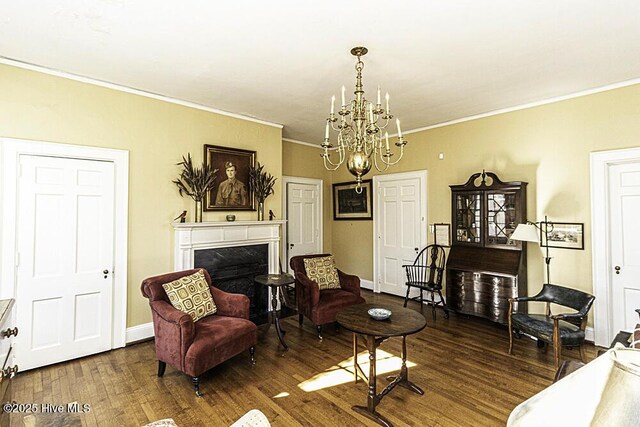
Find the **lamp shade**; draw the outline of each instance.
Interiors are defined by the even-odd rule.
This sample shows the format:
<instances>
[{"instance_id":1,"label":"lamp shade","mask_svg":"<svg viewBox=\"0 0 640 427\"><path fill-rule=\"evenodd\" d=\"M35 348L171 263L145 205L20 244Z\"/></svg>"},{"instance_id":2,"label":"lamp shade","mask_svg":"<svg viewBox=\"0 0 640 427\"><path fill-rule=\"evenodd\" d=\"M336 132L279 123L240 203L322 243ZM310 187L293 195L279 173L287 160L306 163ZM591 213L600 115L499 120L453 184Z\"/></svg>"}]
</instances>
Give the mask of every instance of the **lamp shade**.
<instances>
[{"instance_id":1,"label":"lamp shade","mask_svg":"<svg viewBox=\"0 0 640 427\"><path fill-rule=\"evenodd\" d=\"M540 239L538 234L538 230L535 225L531 224L519 224L514 231L510 237L511 240L523 241L530 242L534 242L539 243Z\"/></svg>"}]
</instances>

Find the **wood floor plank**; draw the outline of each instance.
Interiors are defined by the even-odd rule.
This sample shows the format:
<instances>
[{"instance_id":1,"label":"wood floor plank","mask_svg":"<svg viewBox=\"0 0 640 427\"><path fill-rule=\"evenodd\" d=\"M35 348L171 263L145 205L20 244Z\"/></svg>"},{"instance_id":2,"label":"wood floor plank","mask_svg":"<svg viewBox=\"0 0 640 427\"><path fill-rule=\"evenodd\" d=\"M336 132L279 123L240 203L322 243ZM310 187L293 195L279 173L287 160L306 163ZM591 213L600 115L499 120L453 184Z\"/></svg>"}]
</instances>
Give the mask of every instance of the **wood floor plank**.
<instances>
[{"instance_id":1,"label":"wood floor plank","mask_svg":"<svg viewBox=\"0 0 640 427\"><path fill-rule=\"evenodd\" d=\"M351 410L352 405L366 405L367 385L361 380L354 384L350 366L338 367L352 356L352 333L329 325L323 328L324 341L317 340L315 328L305 319L303 326L298 326L297 315L283 320L289 352L281 351L274 328L260 327L256 366L251 366L248 351L203 374L201 381L202 398L196 397L189 377L168 366L164 377L158 379L153 340L84 358L21 373L14 378L12 387L15 402L65 404L75 401L92 405L90 413L72 414L15 414L10 418L14 426L64 425L101 426L140 426L159 419L173 418L180 427L228 426L252 408L263 410L273 426L376 426L371 421ZM397 388L384 398L376 409L397 426L503 426L512 409L521 402L551 384L554 374L553 351L541 352L532 340L525 338L514 340L514 355L507 355L508 337L506 328L480 319L453 314L445 320L439 310L436 322L426 308L427 328L407 339L408 360L417 365L409 368L409 378L425 390L423 397L402 388ZM403 299L364 291L367 301L401 305ZM397 358L401 353L401 339L392 338L382 344L379 349ZM344 373L343 380L306 391L301 387L315 379L326 381ZM387 384L385 377L398 371L399 365L392 373L378 373L378 392ZM580 359L577 350L563 351L563 358ZM587 344L587 358L595 358L596 348ZM408 307L419 310L417 302Z\"/></svg>"}]
</instances>

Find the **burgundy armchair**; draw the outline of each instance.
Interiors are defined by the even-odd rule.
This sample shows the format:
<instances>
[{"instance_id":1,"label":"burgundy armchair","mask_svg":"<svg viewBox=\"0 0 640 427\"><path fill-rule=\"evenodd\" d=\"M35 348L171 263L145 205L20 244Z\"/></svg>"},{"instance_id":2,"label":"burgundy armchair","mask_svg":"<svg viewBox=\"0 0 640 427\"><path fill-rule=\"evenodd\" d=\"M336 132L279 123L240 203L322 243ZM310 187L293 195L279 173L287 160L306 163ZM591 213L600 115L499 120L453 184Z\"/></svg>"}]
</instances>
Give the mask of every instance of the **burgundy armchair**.
<instances>
[{"instance_id":1,"label":"burgundy armchair","mask_svg":"<svg viewBox=\"0 0 640 427\"><path fill-rule=\"evenodd\" d=\"M198 269L170 273L148 278L143 281L141 287L142 294L149 299L154 325L156 356L158 360L158 376L163 377L167 362L178 370L192 377L195 392L198 397L202 395L199 390L199 378L201 374L247 349L251 352L251 363L255 365L255 346L257 342L257 326L249 320L249 298L245 295L227 293L212 286L210 277L207 271L203 270L217 309L216 314L205 317L194 323L190 315L178 310L172 306L162 285L188 275L195 273Z\"/></svg>"},{"instance_id":2,"label":"burgundy armchair","mask_svg":"<svg viewBox=\"0 0 640 427\"><path fill-rule=\"evenodd\" d=\"M290 266L295 274L296 296L299 314L299 325L302 326L304 315L315 324L319 340L322 340L322 325L334 321L338 312L345 307L366 302L360 295L360 280L357 276L344 273L338 269L340 289L328 289L320 291L318 284L307 277L304 261L305 258L325 257L331 254L315 254L316 255L293 256L290 261Z\"/></svg>"}]
</instances>

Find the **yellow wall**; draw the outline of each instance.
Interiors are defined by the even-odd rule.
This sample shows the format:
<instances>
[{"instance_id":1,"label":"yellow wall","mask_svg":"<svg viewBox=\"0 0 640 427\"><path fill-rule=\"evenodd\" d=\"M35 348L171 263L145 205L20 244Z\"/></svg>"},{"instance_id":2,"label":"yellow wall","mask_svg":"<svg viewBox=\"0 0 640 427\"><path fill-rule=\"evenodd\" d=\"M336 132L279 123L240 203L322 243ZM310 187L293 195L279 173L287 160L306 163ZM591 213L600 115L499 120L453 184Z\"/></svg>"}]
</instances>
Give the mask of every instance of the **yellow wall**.
<instances>
[{"instance_id":1,"label":"yellow wall","mask_svg":"<svg viewBox=\"0 0 640 427\"><path fill-rule=\"evenodd\" d=\"M0 136L121 149L130 151L129 225L128 326L150 322L149 308L139 292L139 283L146 276L173 270L173 235L170 222L183 208L193 212L193 201L180 197L171 181L178 175L177 161L190 151L197 162L202 160L203 143L255 150L258 158L277 179L276 194L267 200L266 208L281 212L281 175L298 176L324 179L324 249L335 254L341 269L372 280L372 221L332 221L331 183L353 180L344 167L333 174L324 170L317 149L281 141L282 129L0 64ZM547 214L552 221L585 222L585 251L552 249L551 273L554 282L592 291L591 278L589 164L589 152L640 146L640 84L624 88L407 135L409 143L403 160L390 173L424 169L428 171L428 222L450 222L450 193L448 185L464 183L471 174L485 169L496 173L504 180L528 180L528 219L537 221ZM530 293L537 291L544 275L541 251L529 245L529 275ZM205 213L204 221L223 220L227 212ZM239 220L255 219L256 212L234 212ZM438 152L445 152L445 160L437 160Z\"/></svg>"},{"instance_id":2,"label":"yellow wall","mask_svg":"<svg viewBox=\"0 0 640 427\"><path fill-rule=\"evenodd\" d=\"M393 173L424 169L428 170L428 222L451 223L450 194L449 184L464 184L470 175L483 169L494 172L504 181L520 180L529 182L527 191L529 220L541 220L546 213L551 221L568 222L583 222L585 226L585 250L551 249L551 276L553 282L592 292L590 171L589 156L590 152L640 146L640 84L555 103L489 117L406 135L409 142L402 162L387 172ZM344 270L372 280L372 222L354 222L338 221L333 224L332 248L336 258L342 260ZM529 294L536 293L545 277L541 250L529 243L528 266ZM352 180L351 176L343 168L332 176L333 182ZM438 152L445 152L445 160L438 160Z\"/></svg>"},{"instance_id":3,"label":"yellow wall","mask_svg":"<svg viewBox=\"0 0 640 427\"><path fill-rule=\"evenodd\" d=\"M283 150L282 172L284 176L301 177L319 179L323 179L323 249L325 253L331 253L332 249L332 199L331 172L327 171L324 167L320 157L320 148L307 146L299 144L283 141Z\"/></svg>"},{"instance_id":4,"label":"yellow wall","mask_svg":"<svg viewBox=\"0 0 640 427\"><path fill-rule=\"evenodd\" d=\"M173 231L170 221L185 208L189 211L189 219L192 220L194 202L189 198L180 198L176 186L170 182L178 176L179 168L176 164L189 151L197 164L202 161L204 143L258 151L256 159L265 165L266 170L278 178L275 188L275 194L267 199L265 210L281 211L282 142L279 128L230 117L66 79L0 64L0 136L63 143L129 150L130 155L129 186L129 203L128 292L127 325L132 326L149 322L151 318L147 302L140 294L139 285L143 278L173 270ZM205 212L204 221L223 221L228 212ZM236 211L237 220L257 220L257 212Z\"/></svg>"}]
</instances>

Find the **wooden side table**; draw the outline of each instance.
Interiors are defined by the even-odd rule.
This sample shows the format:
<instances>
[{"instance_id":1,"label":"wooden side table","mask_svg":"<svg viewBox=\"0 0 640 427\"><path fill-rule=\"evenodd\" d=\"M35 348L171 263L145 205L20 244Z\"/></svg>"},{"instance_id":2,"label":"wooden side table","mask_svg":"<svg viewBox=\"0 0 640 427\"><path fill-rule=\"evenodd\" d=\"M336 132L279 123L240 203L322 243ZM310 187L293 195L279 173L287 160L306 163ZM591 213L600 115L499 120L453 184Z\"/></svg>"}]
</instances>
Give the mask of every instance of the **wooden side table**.
<instances>
[{"instance_id":1,"label":"wooden side table","mask_svg":"<svg viewBox=\"0 0 640 427\"><path fill-rule=\"evenodd\" d=\"M352 407L354 411L386 427L393 426L390 421L376 411L376 407L385 396L398 385L408 389L420 395L424 394L423 390L408 379L408 370L406 364L406 337L422 330L426 325L426 320L421 313L399 306L375 304L358 304L346 308L337 314L336 320L342 327L353 332L354 373L356 384L358 379L358 373L368 380L367 406L356 405ZM402 336L402 367L399 375L386 377L391 382L378 394L376 390L376 348L387 339L396 336ZM369 353L369 376L365 375L357 361L358 336L362 337ZM391 317L386 320L375 320L369 316L368 310L372 308L384 308L392 311Z\"/></svg>"},{"instance_id":2,"label":"wooden side table","mask_svg":"<svg viewBox=\"0 0 640 427\"><path fill-rule=\"evenodd\" d=\"M269 287L271 291L271 302L273 314L273 323L275 324L276 330L280 343L287 352L288 347L284 340L285 331L281 329L280 320L277 310L277 302L278 292L282 292L281 288L295 282L294 277L289 274L284 273L282 274L272 274L255 276L254 281L259 284Z\"/></svg>"}]
</instances>

